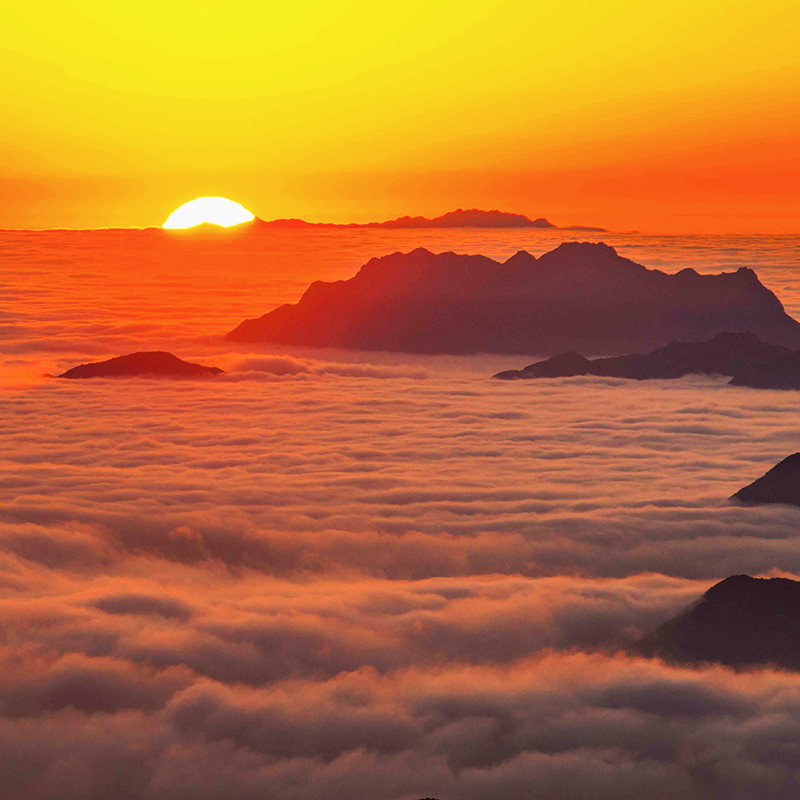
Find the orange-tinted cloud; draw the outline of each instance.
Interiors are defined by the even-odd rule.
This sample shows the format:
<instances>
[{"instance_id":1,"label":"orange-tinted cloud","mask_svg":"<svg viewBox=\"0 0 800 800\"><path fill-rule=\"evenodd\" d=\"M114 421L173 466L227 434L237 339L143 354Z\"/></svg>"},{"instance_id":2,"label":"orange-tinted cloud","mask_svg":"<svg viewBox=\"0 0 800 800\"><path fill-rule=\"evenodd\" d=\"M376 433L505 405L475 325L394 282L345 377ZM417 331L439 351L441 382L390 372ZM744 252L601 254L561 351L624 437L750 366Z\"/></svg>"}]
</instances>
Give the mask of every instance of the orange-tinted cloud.
<instances>
[{"instance_id":1,"label":"orange-tinted cloud","mask_svg":"<svg viewBox=\"0 0 800 800\"><path fill-rule=\"evenodd\" d=\"M775 800L796 796L799 678L770 669L738 674L719 667L681 669L621 654L626 646L698 597L715 580L735 572L800 574L796 508L733 506L725 498L799 445L795 394L735 388L711 377L636 383L596 378L500 383L488 376L525 360L500 356L446 357L311 350L234 349L218 335L241 318L296 296L311 279L346 277L370 254L406 246L410 233L282 235L271 239L170 238L164 231L4 235L3 391L0 395L0 763L4 799L115 800L122 795L180 800L312 800L525 797L541 792L563 798L720 797ZM796 309L800 295L790 264L795 240L768 239L749 249L739 239L619 237L632 256L668 270L691 263L706 272L754 264ZM95 357L162 347L228 370L215 381L174 383L147 379L72 382L42 376ZM459 246L508 254L519 233L461 232ZM565 232L543 232L525 241L545 250ZM452 232L427 232L436 250L452 245Z\"/></svg>"}]
</instances>

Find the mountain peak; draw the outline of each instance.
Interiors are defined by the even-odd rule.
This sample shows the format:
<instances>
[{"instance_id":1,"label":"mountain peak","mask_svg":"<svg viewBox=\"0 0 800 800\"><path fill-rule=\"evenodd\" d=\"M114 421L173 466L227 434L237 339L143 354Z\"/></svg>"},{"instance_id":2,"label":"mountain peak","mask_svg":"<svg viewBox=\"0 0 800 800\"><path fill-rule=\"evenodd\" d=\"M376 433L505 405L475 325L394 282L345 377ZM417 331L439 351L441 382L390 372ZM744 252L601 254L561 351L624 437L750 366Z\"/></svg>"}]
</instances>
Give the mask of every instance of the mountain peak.
<instances>
[{"instance_id":1,"label":"mountain peak","mask_svg":"<svg viewBox=\"0 0 800 800\"><path fill-rule=\"evenodd\" d=\"M151 376L185 378L194 378L211 377L223 373L221 369L185 361L168 352L162 351L143 351L116 357L100 362L93 362L76 366L63 373L58 377L72 379L82 379L102 377L122 377Z\"/></svg>"},{"instance_id":2,"label":"mountain peak","mask_svg":"<svg viewBox=\"0 0 800 800\"><path fill-rule=\"evenodd\" d=\"M544 218L531 219L521 214L500 211L496 209L488 211L476 208L468 209L458 209L433 218L406 216L380 223L368 223L372 227L403 228L445 228L468 227L491 228L554 228L555 226Z\"/></svg>"},{"instance_id":3,"label":"mountain peak","mask_svg":"<svg viewBox=\"0 0 800 800\"><path fill-rule=\"evenodd\" d=\"M756 578L740 573L727 578L713 586L696 602L641 641L636 649L643 654L680 662L697 664L715 662L738 668L771 664L794 670L800 669L800 582L784 578Z\"/></svg>"},{"instance_id":4,"label":"mountain peak","mask_svg":"<svg viewBox=\"0 0 800 800\"><path fill-rule=\"evenodd\" d=\"M738 491L730 498L747 504L779 504L800 505L800 453L794 453L781 461L752 483Z\"/></svg>"},{"instance_id":5,"label":"mountain peak","mask_svg":"<svg viewBox=\"0 0 800 800\"><path fill-rule=\"evenodd\" d=\"M518 371L508 370L493 376L506 380L549 377L566 377L578 375L589 375L635 379L668 379L679 378L689 374L712 374L732 376L732 383L742 383L741 376L750 374L755 370L778 361L782 362L792 352L781 346L765 343L750 331L738 332L721 332L706 342L690 342L674 341L647 354L638 353L590 360L571 352L559 354L543 361L533 363Z\"/></svg>"},{"instance_id":6,"label":"mountain peak","mask_svg":"<svg viewBox=\"0 0 800 800\"><path fill-rule=\"evenodd\" d=\"M423 228L461 228L465 227L484 228L525 228L554 229L558 228L542 216L533 219L521 214L501 211L496 209L486 211L477 208L465 209L460 208L432 218L406 215L381 222L357 223L312 223L296 218L288 218L265 221L257 218L247 225L254 230L265 228L293 228L316 227L412 229ZM604 231L600 228L578 227L574 226L575 230Z\"/></svg>"},{"instance_id":7,"label":"mountain peak","mask_svg":"<svg viewBox=\"0 0 800 800\"><path fill-rule=\"evenodd\" d=\"M230 340L278 342L288 344L431 353L468 353L481 352L526 353L568 350L597 352L630 352L630 348L653 348L674 341L705 341L726 330L754 332L766 342L787 343L800 348L800 324L786 314L777 298L756 279L754 283L730 280L733 273L673 275L649 269L619 255L614 248L602 243L566 242L537 259L521 250L503 264L485 256L430 252L424 248L371 259L353 278L332 283L315 282L296 305L285 305L257 319L246 320L227 335Z\"/></svg>"},{"instance_id":8,"label":"mountain peak","mask_svg":"<svg viewBox=\"0 0 800 800\"><path fill-rule=\"evenodd\" d=\"M562 242L551 252L556 253L585 254L586 253L601 254L607 256L619 257L615 248L603 242L584 242L573 241L569 242Z\"/></svg>"}]
</instances>

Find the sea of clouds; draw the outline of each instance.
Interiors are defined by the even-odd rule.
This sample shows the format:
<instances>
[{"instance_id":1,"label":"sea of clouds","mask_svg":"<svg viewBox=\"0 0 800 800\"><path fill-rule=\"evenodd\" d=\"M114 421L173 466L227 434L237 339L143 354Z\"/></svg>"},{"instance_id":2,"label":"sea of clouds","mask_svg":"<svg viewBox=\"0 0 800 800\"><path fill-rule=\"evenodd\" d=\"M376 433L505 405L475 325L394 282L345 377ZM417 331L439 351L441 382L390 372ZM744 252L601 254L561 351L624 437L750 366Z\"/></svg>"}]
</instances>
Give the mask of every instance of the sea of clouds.
<instances>
[{"instance_id":1,"label":"sea of clouds","mask_svg":"<svg viewBox=\"0 0 800 800\"><path fill-rule=\"evenodd\" d=\"M800 576L799 510L786 507L749 508L730 503L728 496L800 446L797 393L734 388L713 377L647 382L584 378L507 383L489 379L499 369L524 366L525 358L447 358L304 351L237 350L199 340L198 324L172 343L160 339L137 305L135 324L118 309L112 332L98 330L93 345L105 355L157 346L227 369L219 380L171 383L157 380L63 381L45 377L87 358L88 330L59 311L58 293L48 290L33 321L11 303L4 355L8 376L0 403L0 785L10 800L191 800L376 800L530 798L794 798L800 791L800 675L766 669L738 673L716 665L688 669L631 655L630 645L731 573ZM27 303L36 286L17 277L14 290Z\"/></svg>"}]
</instances>

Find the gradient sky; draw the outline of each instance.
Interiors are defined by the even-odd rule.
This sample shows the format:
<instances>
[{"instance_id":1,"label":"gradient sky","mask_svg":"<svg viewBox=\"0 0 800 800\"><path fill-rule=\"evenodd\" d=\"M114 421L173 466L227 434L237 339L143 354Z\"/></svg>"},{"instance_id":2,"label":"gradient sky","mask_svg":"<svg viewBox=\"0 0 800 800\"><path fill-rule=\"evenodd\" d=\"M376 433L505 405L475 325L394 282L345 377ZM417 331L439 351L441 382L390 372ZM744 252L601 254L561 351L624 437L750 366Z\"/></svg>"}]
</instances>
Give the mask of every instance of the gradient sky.
<instances>
[{"instance_id":1,"label":"gradient sky","mask_svg":"<svg viewBox=\"0 0 800 800\"><path fill-rule=\"evenodd\" d=\"M297 2L280 6L239 0L124 4L81 0L5 5L0 12L0 187L0 227L158 226L174 208L198 195L227 195L263 218L294 215L317 221L368 221L409 213L438 214L457 206L497 207L550 218L558 224L580 223L664 231L797 232L800 228L800 129L798 33L800 6L783 0L678 2L649 5L631 2L437 2L410 0L402 4Z\"/></svg>"}]
</instances>

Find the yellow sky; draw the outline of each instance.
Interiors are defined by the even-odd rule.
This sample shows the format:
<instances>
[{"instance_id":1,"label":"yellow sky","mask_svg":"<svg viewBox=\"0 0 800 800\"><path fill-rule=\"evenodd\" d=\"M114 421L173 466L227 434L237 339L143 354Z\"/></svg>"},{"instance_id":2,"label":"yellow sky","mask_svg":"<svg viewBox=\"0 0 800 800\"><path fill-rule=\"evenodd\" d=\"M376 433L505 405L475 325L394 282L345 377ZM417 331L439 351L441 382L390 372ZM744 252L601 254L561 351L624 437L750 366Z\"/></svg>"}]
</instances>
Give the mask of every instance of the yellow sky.
<instances>
[{"instance_id":1,"label":"yellow sky","mask_svg":"<svg viewBox=\"0 0 800 800\"><path fill-rule=\"evenodd\" d=\"M158 225L173 208L197 195L228 195L261 217L292 216L334 221L382 219L404 213L440 213L456 206L489 205L569 222L658 230L800 231L800 107L799 4L792 2L591 2L407 2L400 4L355 1L286 3L146 0L128 5L78 0L20 4L0 10L0 174L0 227Z\"/></svg>"}]
</instances>

